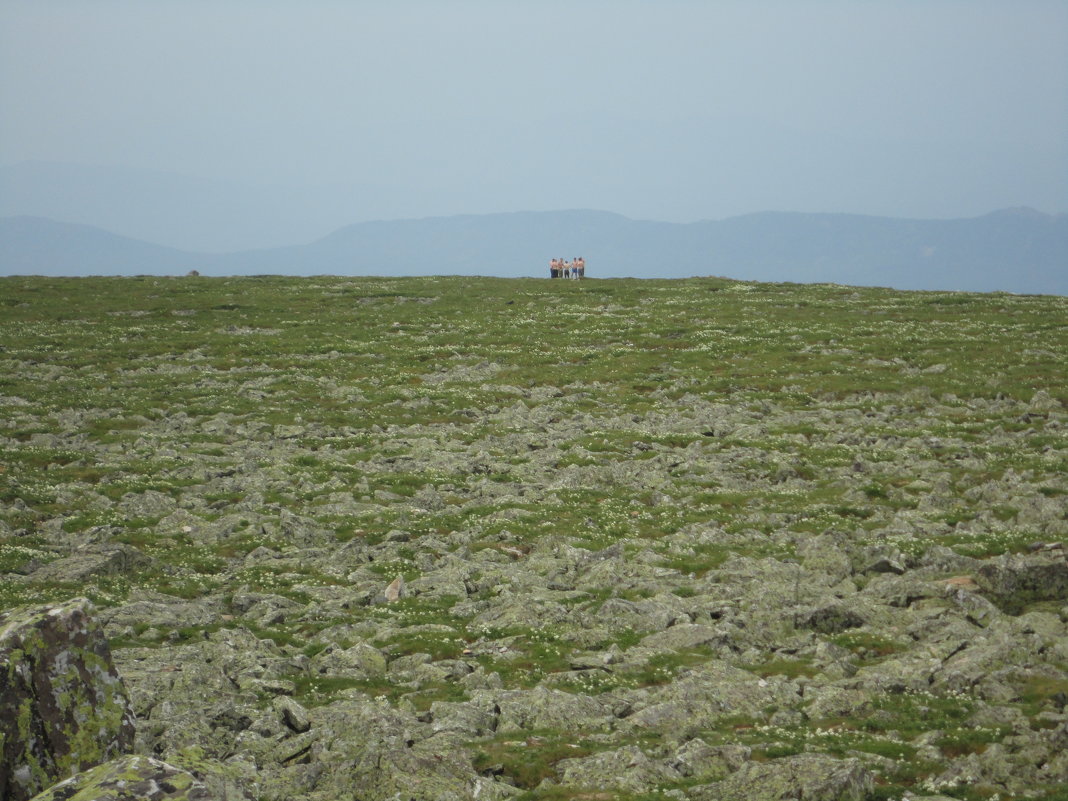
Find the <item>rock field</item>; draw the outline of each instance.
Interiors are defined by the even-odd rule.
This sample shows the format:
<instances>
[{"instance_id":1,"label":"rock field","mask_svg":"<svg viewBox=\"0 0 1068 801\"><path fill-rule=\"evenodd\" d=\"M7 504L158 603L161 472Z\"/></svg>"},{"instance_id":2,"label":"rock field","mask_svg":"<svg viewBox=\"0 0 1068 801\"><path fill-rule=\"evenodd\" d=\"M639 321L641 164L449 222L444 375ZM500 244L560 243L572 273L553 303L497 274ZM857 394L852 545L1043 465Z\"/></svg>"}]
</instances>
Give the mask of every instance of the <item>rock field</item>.
<instances>
[{"instance_id":1,"label":"rock field","mask_svg":"<svg viewBox=\"0 0 1068 801\"><path fill-rule=\"evenodd\" d=\"M87 597L129 698L136 734L96 770L39 796L59 801L92 784L135 774L160 798L462 801L468 799L689 799L1068 798L1068 299L739 283L723 279L558 282L457 279L0 279L0 613ZM0 642L10 687L26 657ZM7 733L1 778L23 764ZM55 782L89 765L55 767Z\"/></svg>"}]
</instances>

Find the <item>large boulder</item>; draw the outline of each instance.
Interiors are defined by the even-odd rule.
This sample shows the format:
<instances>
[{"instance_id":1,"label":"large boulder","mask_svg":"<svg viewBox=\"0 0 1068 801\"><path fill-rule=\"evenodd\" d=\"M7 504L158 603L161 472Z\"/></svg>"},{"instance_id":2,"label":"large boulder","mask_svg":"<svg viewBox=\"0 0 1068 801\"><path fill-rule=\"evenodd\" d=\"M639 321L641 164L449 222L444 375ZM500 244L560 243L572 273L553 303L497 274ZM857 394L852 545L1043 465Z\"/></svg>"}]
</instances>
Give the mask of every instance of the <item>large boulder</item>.
<instances>
[{"instance_id":1,"label":"large boulder","mask_svg":"<svg viewBox=\"0 0 1068 801\"><path fill-rule=\"evenodd\" d=\"M874 787L874 776L857 759L839 759L821 754L801 754L767 762L747 762L724 780L693 788L691 797L703 801L748 801L754 799L773 801L780 799L804 799L808 801L861 801L869 797Z\"/></svg>"},{"instance_id":2,"label":"large boulder","mask_svg":"<svg viewBox=\"0 0 1068 801\"><path fill-rule=\"evenodd\" d=\"M86 599L77 599L60 605L11 610L0 615L0 707L4 712L0 717L0 797L9 801L24 801L63 778L130 751L134 737L134 718L124 685L112 662L107 640L90 614L91 606Z\"/></svg>"},{"instance_id":3,"label":"large boulder","mask_svg":"<svg viewBox=\"0 0 1068 801\"><path fill-rule=\"evenodd\" d=\"M649 792L659 784L677 781L682 778L682 774L662 761L651 759L634 745L585 757L565 759L557 763L556 768L562 784L577 788L594 789L608 789L636 793Z\"/></svg>"},{"instance_id":4,"label":"large boulder","mask_svg":"<svg viewBox=\"0 0 1068 801\"><path fill-rule=\"evenodd\" d=\"M76 550L69 555L41 567L33 575L35 581L46 582L63 582L72 583L83 582L94 576L109 576L133 573L150 565L152 560L136 548L128 545L107 543L103 544L90 544Z\"/></svg>"},{"instance_id":5,"label":"large boulder","mask_svg":"<svg viewBox=\"0 0 1068 801\"><path fill-rule=\"evenodd\" d=\"M648 730L679 736L693 736L704 729L715 728L724 718L747 718L764 721L770 710L784 710L798 708L802 701L799 685L780 676L764 678L719 660L710 660L683 673L670 683L632 698L633 713L620 722L620 729L637 732Z\"/></svg>"},{"instance_id":6,"label":"large boulder","mask_svg":"<svg viewBox=\"0 0 1068 801\"><path fill-rule=\"evenodd\" d=\"M256 755L258 780L257 798L267 801L360 799L364 801L388 801L402 798L406 801L499 801L517 793L516 789L474 772L471 754L466 745L470 736L464 732L436 731L413 715L390 705L386 701L350 692L345 698L315 709L314 725L306 735L297 735L280 741L272 737ZM255 735L249 731L244 742L249 743Z\"/></svg>"},{"instance_id":7,"label":"large boulder","mask_svg":"<svg viewBox=\"0 0 1068 801\"><path fill-rule=\"evenodd\" d=\"M805 612L798 618L798 625L824 634L835 634L846 630L863 626L866 621L856 610L853 605L842 603L832 603L815 608Z\"/></svg>"},{"instance_id":8,"label":"large boulder","mask_svg":"<svg viewBox=\"0 0 1068 801\"><path fill-rule=\"evenodd\" d=\"M380 678L387 673L387 663L385 655L378 649L367 643L358 643L348 648L343 648L337 645L330 645L314 658L312 664L312 672L325 675L359 678Z\"/></svg>"},{"instance_id":9,"label":"large boulder","mask_svg":"<svg viewBox=\"0 0 1068 801\"><path fill-rule=\"evenodd\" d=\"M1029 603L1048 600L1061 601L1068 599L1068 561L1062 551L1055 550L1047 553L1030 555L1005 555L987 562L977 570L975 579L980 588L985 591L994 603L1009 614L1019 614Z\"/></svg>"},{"instance_id":10,"label":"large boulder","mask_svg":"<svg viewBox=\"0 0 1068 801\"><path fill-rule=\"evenodd\" d=\"M502 692L494 696L499 715L496 731L500 733L518 732L522 730L561 729L567 730L600 728L608 725L614 718L612 701L603 696L590 696L549 689L541 685L529 690L518 690Z\"/></svg>"},{"instance_id":11,"label":"large boulder","mask_svg":"<svg viewBox=\"0 0 1068 801\"><path fill-rule=\"evenodd\" d=\"M78 774L54 786L34 797L32 801L80 801L85 798L94 801L214 801L214 796L189 772L148 756L132 755L114 760Z\"/></svg>"},{"instance_id":12,"label":"large boulder","mask_svg":"<svg viewBox=\"0 0 1068 801\"><path fill-rule=\"evenodd\" d=\"M289 657L271 640L261 639L243 627L212 632L205 638L165 647L133 647L116 650L115 660L128 686L133 707L140 723L134 750L140 753L153 753L173 763L181 749L199 745L210 755L231 753L236 739L257 717L257 704L264 704L276 694L293 692L293 679L306 674L307 658L302 655ZM284 729L281 720L274 715L279 733Z\"/></svg>"}]
</instances>

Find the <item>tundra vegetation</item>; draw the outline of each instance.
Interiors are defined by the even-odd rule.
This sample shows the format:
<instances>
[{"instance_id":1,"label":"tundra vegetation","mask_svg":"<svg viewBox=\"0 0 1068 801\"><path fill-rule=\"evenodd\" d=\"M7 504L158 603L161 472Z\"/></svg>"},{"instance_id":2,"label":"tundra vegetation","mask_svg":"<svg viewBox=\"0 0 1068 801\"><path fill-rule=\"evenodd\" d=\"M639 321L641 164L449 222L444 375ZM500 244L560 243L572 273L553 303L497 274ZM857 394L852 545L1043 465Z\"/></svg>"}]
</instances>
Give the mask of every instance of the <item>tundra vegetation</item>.
<instances>
[{"instance_id":1,"label":"tundra vegetation","mask_svg":"<svg viewBox=\"0 0 1068 801\"><path fill-rule=\"evenodd\" d=\"M0 610L89 597L137 716L132 753L190 771L220 799L602 799L860 798L1068 799L1068 567L1060 544L1068 534L1068 298L738 282L726 279L553 281L458 278L0 278Z\"/></svg>"}]
</instances>

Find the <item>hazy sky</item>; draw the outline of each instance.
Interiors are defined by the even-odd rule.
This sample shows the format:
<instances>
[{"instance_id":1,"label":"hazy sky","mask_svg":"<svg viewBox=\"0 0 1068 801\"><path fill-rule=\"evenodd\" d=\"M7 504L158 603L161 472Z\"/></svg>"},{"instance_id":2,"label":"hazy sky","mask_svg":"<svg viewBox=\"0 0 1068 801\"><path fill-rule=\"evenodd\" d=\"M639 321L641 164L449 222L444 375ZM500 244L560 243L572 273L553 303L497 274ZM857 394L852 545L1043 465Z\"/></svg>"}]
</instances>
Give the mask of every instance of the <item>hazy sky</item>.
<instances>
[{"instance_id":1,"label":"hazy sky","mask_svg":"<svg viewBox=\"0 0 1068 801\"><path fill-rule=\"evenodd\" d=\"M0 165L39 160L146 168L251 184L341 184L381 199L381 217L593 207L650 219L689 221L765 210L834 211L913 217L971 216L1010 205L1030 205L1047 212L1068 212L1068 1L911 0L690 2L679 0L380 1L100 0L0 1Z\"/></svg>"}]
</instances>

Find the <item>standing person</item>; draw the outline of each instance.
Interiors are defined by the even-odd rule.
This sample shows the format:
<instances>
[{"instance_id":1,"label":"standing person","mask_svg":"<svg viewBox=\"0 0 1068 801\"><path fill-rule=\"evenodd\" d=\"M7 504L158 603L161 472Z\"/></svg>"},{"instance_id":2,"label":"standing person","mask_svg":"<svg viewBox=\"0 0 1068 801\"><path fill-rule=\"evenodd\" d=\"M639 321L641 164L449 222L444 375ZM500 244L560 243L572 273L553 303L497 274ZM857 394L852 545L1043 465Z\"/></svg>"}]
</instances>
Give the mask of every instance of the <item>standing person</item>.
<instances>
[{"instance_id":1,"label":"standing person","mask_svg":"<svg viewBox=\"0 0 1068 801\"><path fill-rule=\"evenodd\" d=\"M583 257L577 257L578 269L578 275L579 279L584 278L585 270L585 262Z\"/></svg>"},{"instance_id":2,"label":"standing person","mask_svg":"<svg viewBox=\"0 0 1068 801\"><path fill-rule=\"evenodd\" d=\"M556 258L552 258L550 261L550 278L554 279L558 277L559 273L559 269L558 262Z\"/></svg>"},{"instance_id":3,"label":"standing person","mask_svg":"<svg viewBox=\"0 0 1068 801\"><path fill-rule=\"evenodd\" d=\"M563 264L563 276L565 279L570 277L570 270L571 266L570 262L564 261Z\"/></svg>"}]
</instances>

